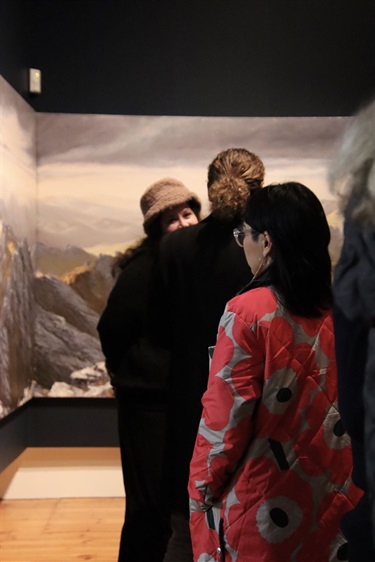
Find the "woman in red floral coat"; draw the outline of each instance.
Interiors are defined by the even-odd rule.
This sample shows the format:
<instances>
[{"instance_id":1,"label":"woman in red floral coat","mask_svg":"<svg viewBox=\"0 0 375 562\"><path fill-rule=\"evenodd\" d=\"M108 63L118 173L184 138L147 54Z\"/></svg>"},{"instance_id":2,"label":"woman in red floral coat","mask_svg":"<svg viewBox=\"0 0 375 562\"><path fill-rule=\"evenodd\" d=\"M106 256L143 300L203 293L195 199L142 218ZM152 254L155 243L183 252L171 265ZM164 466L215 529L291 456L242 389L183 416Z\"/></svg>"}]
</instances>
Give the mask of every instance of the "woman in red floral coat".
<instances>
[{"instance_id":1,"label":"woman in red floral coat","mask_svg":"<svg viewBox=\"0 0 375 562\"><path fill-rule=\"evenodd\" d=\"M191 530L195 562L322 562L347 560L347 545L339 529L340 518L359 500L361 493L351 481L351 449L349 437L344 431L337 407L337 389L332 318L331 265L328 250L330 232L322 206L312 191L297 182L271 185L254 192L248 202L244 224L233 232L238 242L243 247L248 264L254 274L253 280L243 292L228 303L219 326L217 342L211 365L208 388L203 397L203 411L190 468L189 493L191 500Z\"/></svg>"}]
</instances>

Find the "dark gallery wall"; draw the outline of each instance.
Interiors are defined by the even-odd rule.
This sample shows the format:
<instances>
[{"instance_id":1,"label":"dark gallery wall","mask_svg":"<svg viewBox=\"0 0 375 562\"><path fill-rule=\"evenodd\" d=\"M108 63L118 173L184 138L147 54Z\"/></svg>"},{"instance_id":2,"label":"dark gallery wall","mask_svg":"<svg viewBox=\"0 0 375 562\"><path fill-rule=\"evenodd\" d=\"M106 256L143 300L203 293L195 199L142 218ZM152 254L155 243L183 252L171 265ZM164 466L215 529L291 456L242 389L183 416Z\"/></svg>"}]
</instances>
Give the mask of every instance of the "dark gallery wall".
<instances>
[{"instance_id":1,"label":"dark gallery wall","mask_svg":"<svg viewBox=\"0 0 375 562\"><path fill-rule=\"evenodd\" d=\"M33 42L33 31L31 23L33 16L33 2L29 0L22 1L18 0L0 0L0 73L8 82L8 83L20 93L25 96L28 84L26 69L31 66L32 56L30 52L31 46Z\"/></svg>"},{"instance_id":2,"label":"dark gallery wall","mask_svg":"<svg viewBox=\"0 0 375 562\"><path fill-rule=\"evenodd\" d=\"M48 112L131 114L261 116L350 115L375 91L375 0L182 0L178 2L167 0L0 0L4 16L0 18L0 34L1 40L0 73L23 94L37 111ZM22 88L22 69L28 66L41 68L43 78L43 93L39 96L27 96Z\"/></svg>"}]
</instances>

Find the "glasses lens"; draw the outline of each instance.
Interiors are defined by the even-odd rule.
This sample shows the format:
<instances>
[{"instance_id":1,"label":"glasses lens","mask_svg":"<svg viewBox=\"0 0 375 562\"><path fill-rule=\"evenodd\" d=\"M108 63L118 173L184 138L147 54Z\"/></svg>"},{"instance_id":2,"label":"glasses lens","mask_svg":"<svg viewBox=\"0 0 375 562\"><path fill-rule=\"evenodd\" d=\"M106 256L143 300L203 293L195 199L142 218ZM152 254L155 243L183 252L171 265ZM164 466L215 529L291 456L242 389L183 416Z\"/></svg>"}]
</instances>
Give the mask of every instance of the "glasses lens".
<instances>
[{"instance_id":1,"label":"glasses lens","mask_svg":"<svg viewBox=\"0 0 375 562\"><path fill-rule=\"evenodd\" d=\"M240 247L243 247L244 235L244 233L242 229L241 228L237 228L233 230L233 232L234 236L237 243Z\"/></svg>"}]
</instances>

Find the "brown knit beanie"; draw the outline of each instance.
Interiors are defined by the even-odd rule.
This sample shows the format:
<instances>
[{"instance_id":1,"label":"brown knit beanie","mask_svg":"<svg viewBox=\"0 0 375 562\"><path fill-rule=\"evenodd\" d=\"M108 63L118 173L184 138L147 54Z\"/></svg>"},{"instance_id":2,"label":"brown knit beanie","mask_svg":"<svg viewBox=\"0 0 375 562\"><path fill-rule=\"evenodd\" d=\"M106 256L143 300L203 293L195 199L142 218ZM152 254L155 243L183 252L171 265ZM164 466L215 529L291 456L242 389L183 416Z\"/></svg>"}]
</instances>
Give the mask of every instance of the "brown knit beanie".
<instances>
[{"instance_id":1,"label":"brown knit beanie","mask_svg":"<svg viewBox=\"0 0 375 562\"><path fill-rule=\"evenodd\" d=\"M185 203L193 203L195 210L199 212L201 208L201 204L197 195L189 191L187 187L180 181L172 178L166 177L152 184L144 193L141 198L140 203L141 208L144 218L143 226L145 227L161 213L170 208Z\"/></svg>"}]
</instances>

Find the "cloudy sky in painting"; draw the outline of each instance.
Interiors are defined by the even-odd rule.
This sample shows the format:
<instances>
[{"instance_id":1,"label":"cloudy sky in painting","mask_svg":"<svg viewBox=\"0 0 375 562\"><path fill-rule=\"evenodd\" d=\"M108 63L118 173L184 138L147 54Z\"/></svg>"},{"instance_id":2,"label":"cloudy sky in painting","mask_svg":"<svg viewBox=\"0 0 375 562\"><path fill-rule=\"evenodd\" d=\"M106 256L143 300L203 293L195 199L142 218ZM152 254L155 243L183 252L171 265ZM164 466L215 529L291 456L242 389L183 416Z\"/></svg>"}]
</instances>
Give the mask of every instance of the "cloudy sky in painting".
<instances>
[{"instance_id":1,"label":"cloudy sky in painting","mask_svg":"<svg viewBox=\"0 0 375 562\"><path fill-rule=\"evenodd\" d=\"M266 182L293 180L301 181L313 189L322 200L332 200L326 181L327 168L339 138L347 122L347 118L263 118L127 116L50 114L38 114L38 225L40 242L60 247L68 244L78 245L95 252L110 251L142 234L139 200L147 186L164 176L177 177L202 198L204 211L208 212L206 189L207 166L218 152L231 146L244 147L258 154L266 165Z\"/></svg>"},{"instance_id":2,"label":"cloudy sky in painting","mask_svg":"<svg viewBox=\"0 0 375 562\"><path fill-rule=\"evenodd\" d=\"M335 139L341 134L346 118L252 118L210 117L169 117L39 114L39 161L41 165L57 162L74 163L90 162L110 165L143 166L152 167L175 164L207 166L207 154L210 162L217 152L230 146L244 146L263 157L286 158L329 158L333 155Z\"/></svg>"}]
</instances>

